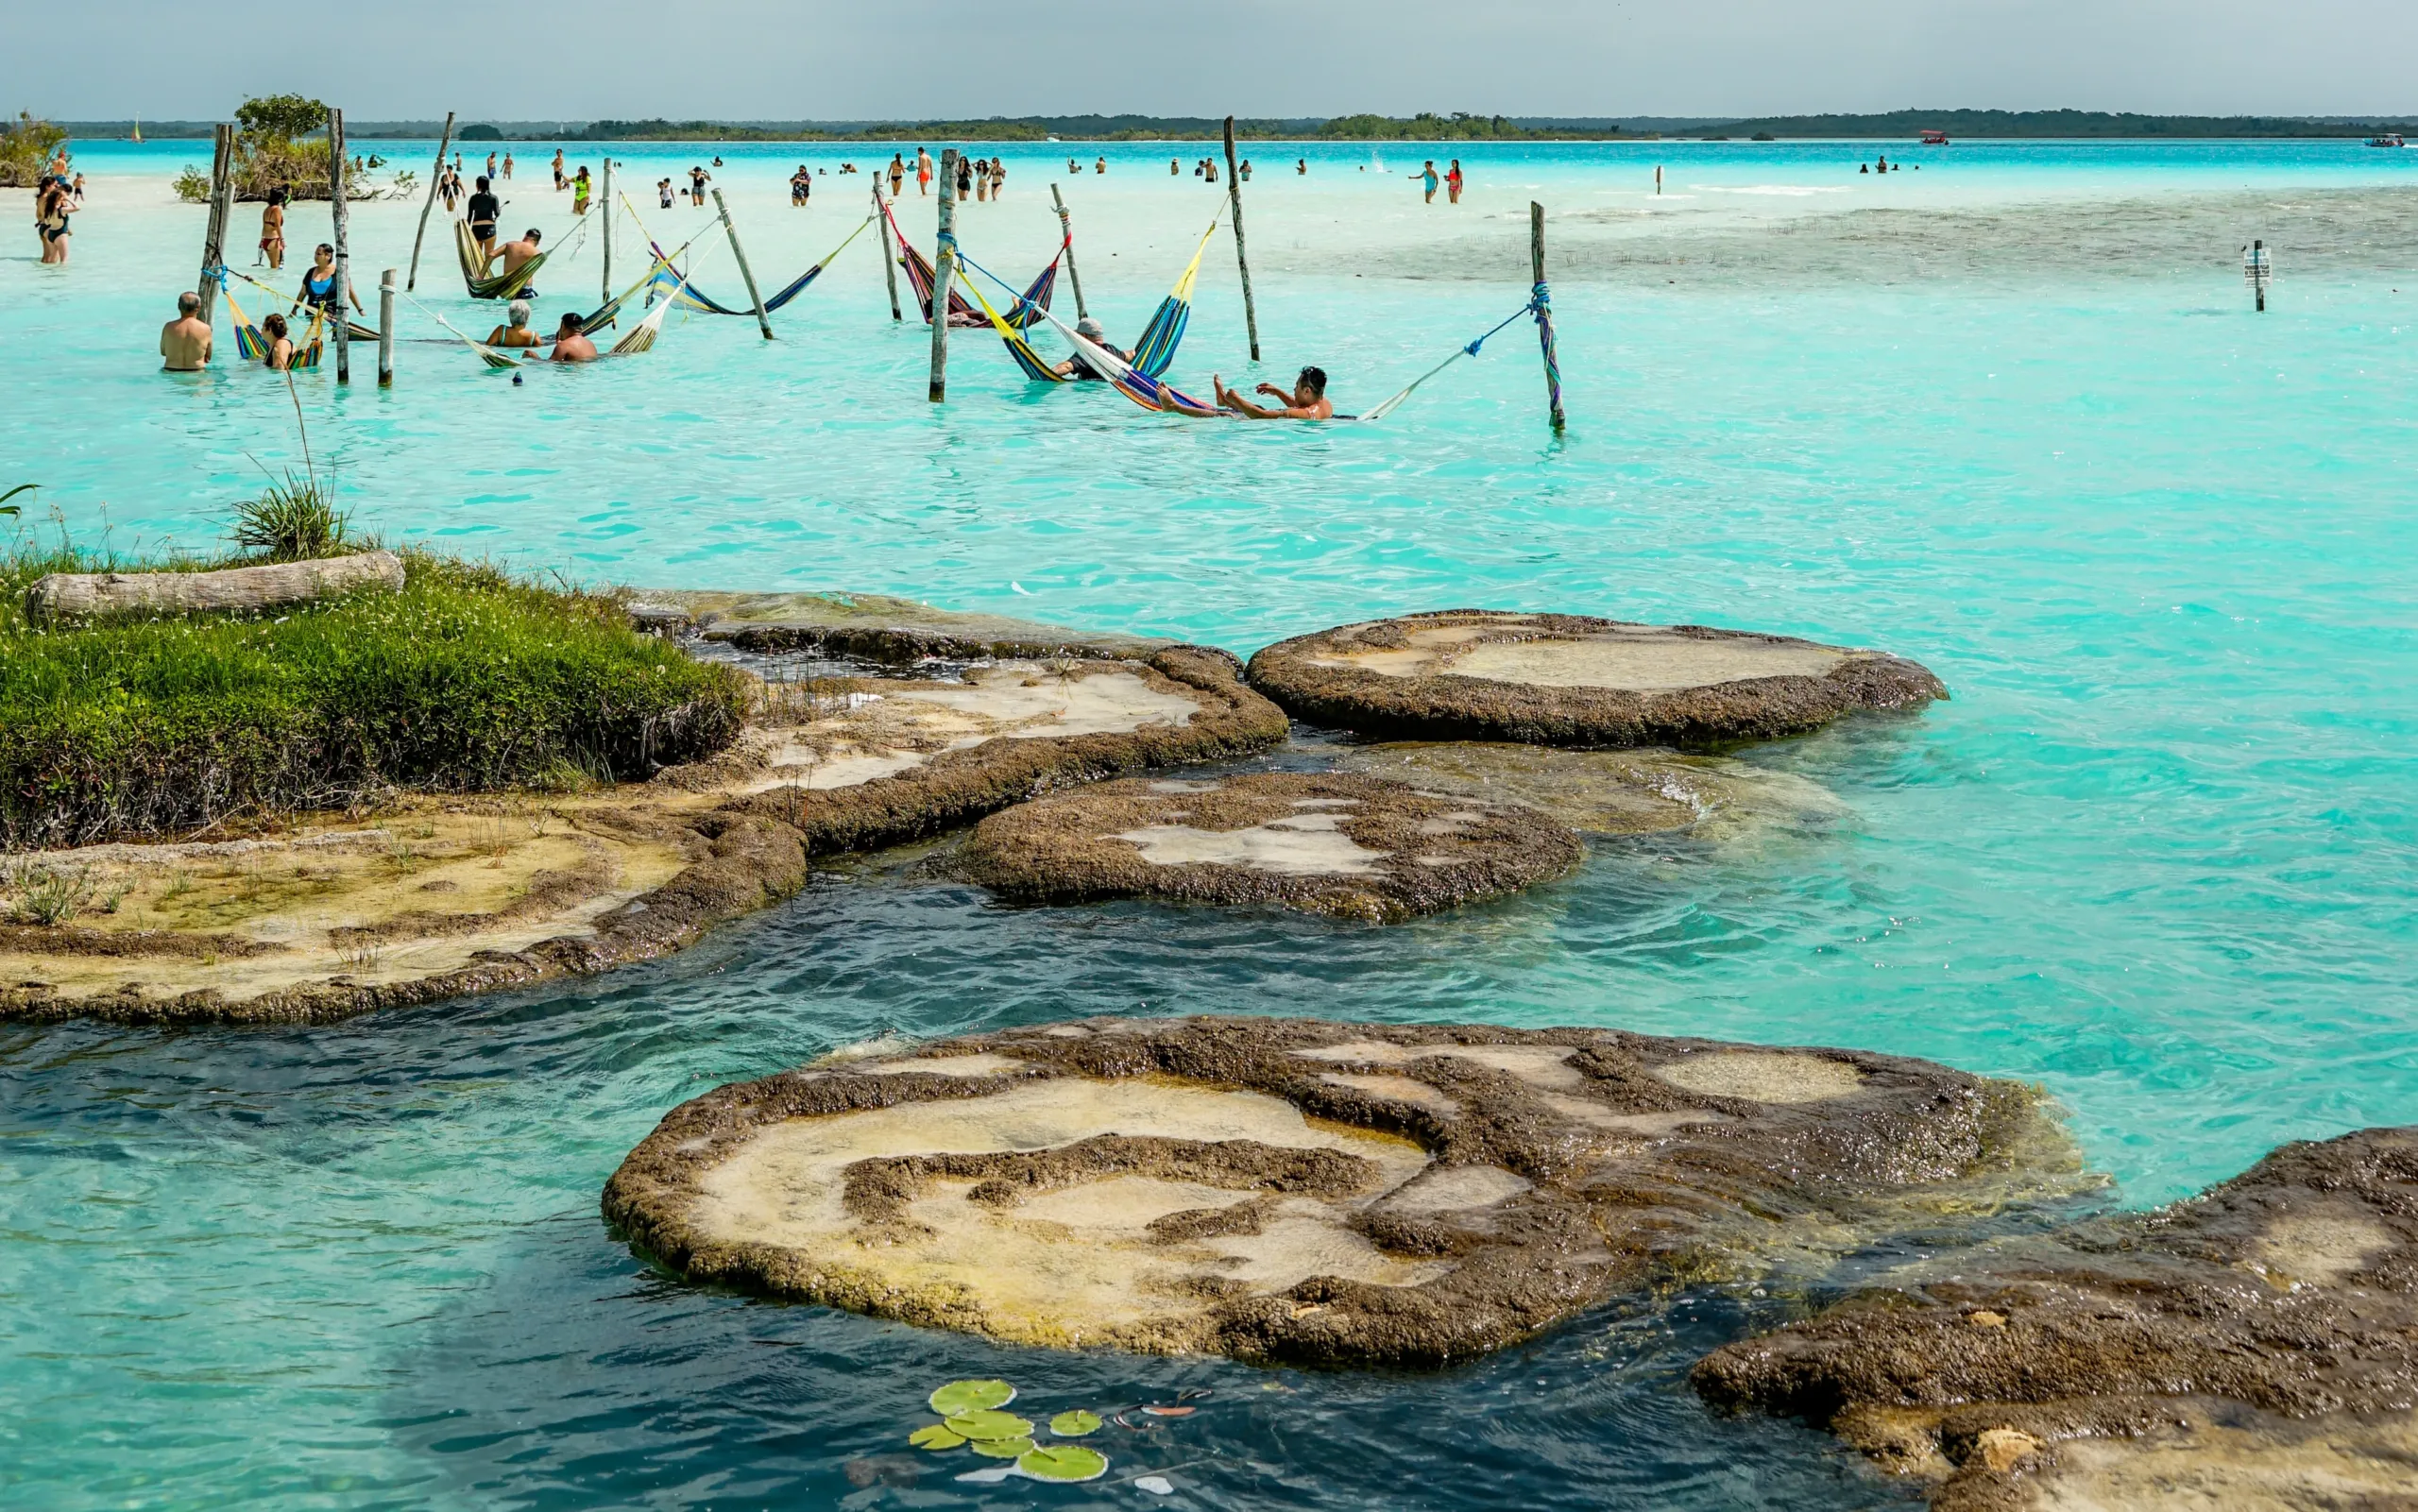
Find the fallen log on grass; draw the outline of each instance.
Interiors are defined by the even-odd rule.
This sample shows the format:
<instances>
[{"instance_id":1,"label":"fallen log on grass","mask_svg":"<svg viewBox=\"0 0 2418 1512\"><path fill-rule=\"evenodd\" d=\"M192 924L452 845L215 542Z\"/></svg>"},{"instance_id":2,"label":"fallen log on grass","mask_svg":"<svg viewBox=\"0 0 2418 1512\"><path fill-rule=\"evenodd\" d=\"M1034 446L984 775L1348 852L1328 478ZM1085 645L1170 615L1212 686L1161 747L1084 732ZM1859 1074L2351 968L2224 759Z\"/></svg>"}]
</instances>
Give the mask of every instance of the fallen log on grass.
<instances>
[{"instance_id":1,"label":"fallen log on grass","mask_svg":"<svg viewBox=\"0 0 2418 1512\"><path fill-rule=\"evenodd\" d=\"M399 591L406 580L402 560L393 552L379 550L346 556L198 572L167 571L47 575L36 582L27 594L27 617L43 624L122 615L264 610L339 595L373 586Z\"/></svg>"}]
</instances>

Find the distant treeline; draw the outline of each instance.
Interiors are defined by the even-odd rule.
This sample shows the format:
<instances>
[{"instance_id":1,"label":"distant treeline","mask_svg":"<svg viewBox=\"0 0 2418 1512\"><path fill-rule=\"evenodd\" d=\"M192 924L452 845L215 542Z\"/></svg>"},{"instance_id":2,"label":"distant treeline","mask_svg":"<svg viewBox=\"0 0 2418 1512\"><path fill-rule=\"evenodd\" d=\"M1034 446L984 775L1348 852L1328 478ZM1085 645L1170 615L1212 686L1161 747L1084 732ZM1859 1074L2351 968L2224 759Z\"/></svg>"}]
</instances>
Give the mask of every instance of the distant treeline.
<instances>
[{"instance_id":1,"label":"distant treeline","mask_svg":"<svg viewBox=\"0 0 2418 1512\"><path fill-rule=\"evenodd\" d=\"M1927 130L1941 130L1952 138L2003 139L2176 138L2344 138L2411 129L2400 122L2252 116L2188 116L2082 111L2070 110L2030 111L1954 110L1906 110L1881 114L1801 115L1746 119L1703 127L1705 131L1736 135L1759 132L1775 138L1909 138Z\"/></svg>"},{"instance_id":2,"label":"distant treeline","mask_svg":"<svg viewBox=\"0 0 2418 1512\"><path fill-rule=\"evenodd\" d=\"M1956 138L2357 138L2383 132L2418 133L2418 120L2337 117L2191 116L2060 110L1908 110L1878 114L1792 115L1746 119L1639 118L1624 123L1605 118L1530 117L1424 112L1406 118L1367 113L1334 117L1236 119L1237 137L1261 141L1531 141L1640 140L1662 134L1711 137L1911 139L1934 128ZM1089 114L946 120L741 122L646 120L482 122L458 128L463 141L928 142L1208 140L1218 137L1223 123L1217 118ZM436 138L442 119L347 123L352 140ZM77 139L124 139L132 133L132 121L59 122ZM141 124L148 138L208 138L212 122L162 120Z\"/></svg>"}]
</instances>

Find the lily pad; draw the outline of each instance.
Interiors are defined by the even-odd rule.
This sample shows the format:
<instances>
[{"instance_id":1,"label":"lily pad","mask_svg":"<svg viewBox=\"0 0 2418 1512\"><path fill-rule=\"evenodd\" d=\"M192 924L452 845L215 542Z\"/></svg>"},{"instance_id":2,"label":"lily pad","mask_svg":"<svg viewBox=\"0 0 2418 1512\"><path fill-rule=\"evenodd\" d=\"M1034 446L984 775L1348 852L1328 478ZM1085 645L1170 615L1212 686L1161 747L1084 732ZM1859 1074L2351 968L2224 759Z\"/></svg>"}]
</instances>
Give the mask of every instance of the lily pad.
<instances>
[{"instance_id":1,"label":"lily pad","mask_svg":"<svg viewBox=\"0 0 2418 1512\"><path fill-rule=\"evenodd\" d=\"M970 1444L976 1454L994 1458L1017 1459L1034 1448L1033 1442L1029 1436L1003 1439L975 1440Z\"/></svg>"},{"instance_id":2,"label":"lily pad","mask_svg":"<svg viewBox=\"0 0 2418 1512\"><path fill-rule=\"evenodd\" d=\"M931 1393L928 1402L931 1410L945 1418L971 1412L1001 1408L1013 1402L1017 1394L1015 1388L1002 1380L959 1380L945 1384Z\"/></svg>"},{"instance_id":3,"label":"lily pad","mask_svg":"<svg viewBox=\"0 0 2418 1512\"><path fill-rule=\"evenodd\" d=\"M911 1445L931 1451L954 1450L968 1441L963 1436L952 1431L945 1424L931 1424L916 1430L908 1436Z\"/></svg>"},{"instance_id":4,"label":"lily pad","mask_svg":"<svg viewBox=\"0 0 2418 1512\"><path fill-rule=\"evenodd\" d=\"M952 1433L970 1440L999 1440L1030 1437L1034 1425L1029 1420L1009 1413L992 1410L960 1412L947 1418L945 1426Z\"/></svg>"},{"instance_id":5,"label":"lily pad","mask_svg":"<svg viewBox=\"0 0 2418 1512\"><path fill-rule=\"evenodd\" d=\"M1063 1437L1077 1437L1090 1434L1100 1428L1103 1420L1095 1414L1085 1410L1072 1410L1058 1414L1051 1420L1049 1426L1052 1434Z\"/></svg>"},{"instance_id":6,"label":"lily pad","mask_svg":"<svg viewBox=\"0 0 2418 1512\"><path fill-rule=\"evenodd\" d=\"M1054 1445L1031 1449L1017 1458L1015 1469L1018 1474L1036 1480L1064 1483L1082 1482L1097 1479L1106 1472L1109 1463L1105 1456L1091 1449L1078 1445Z\"/></svg>"}]
</instances>

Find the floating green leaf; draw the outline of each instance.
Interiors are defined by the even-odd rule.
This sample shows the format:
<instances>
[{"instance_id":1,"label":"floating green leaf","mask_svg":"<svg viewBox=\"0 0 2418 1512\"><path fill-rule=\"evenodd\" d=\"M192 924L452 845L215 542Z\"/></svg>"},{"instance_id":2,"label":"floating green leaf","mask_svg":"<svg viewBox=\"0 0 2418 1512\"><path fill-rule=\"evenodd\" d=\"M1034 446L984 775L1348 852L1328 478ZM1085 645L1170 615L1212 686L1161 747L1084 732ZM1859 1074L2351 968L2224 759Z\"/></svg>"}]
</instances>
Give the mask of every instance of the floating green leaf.
<instances>
[{"instance_id":1,"label":"floating green leaf","mask_svg":"<svg viewBox=\"0 0 2418 1512\"><path fill-rule=\"evenodd\" d=\"M945 1451L957 1448L968 1441L943 1424L931 1424L919 1429L909 1436L909 1442L913 1446L931 1451Z\"/></svg>"},{"instance_id":2,"label":"floating green leaf","mask_svg":"<svg viewBox=\"0 0 2418 1512\"><path fill-rule=\"evenodd\" d=\"M1097 1479L1106 1472L1109 1463L1105 1456L1091 1449L1078 1445L1054 1445L1031 1449L1018 1457L1015 1467L1018 1473L1036 1480L1065 1483L1082 1482Z\"/></svg>"},{"instance_id":3,"label":"floating green leaf","mask_svg":"<svg viewBox=\"0 0 2418 1512\"><path fill-rule=\"evenodd\" d=\"M945 1424L949 1431L970 1440L998 1440L1030 1437L1034 1425L1029 1420L1009 1413L991 1410L960 1412L948 1417Z\"/></svg>"},{"instance_id":4,"label":"floating green leaf","mask_svg":"<svg viewBox=\"0 0 2418 1512\"><path fill-rule=\"evenodd\" d=\"M928 1402L931 1410L946 1419L961 1414L1004 1407L1013 1401L1017 1393L1014 1387L1001 1380L958 1380L945 1385L931 1393Z\"/></svg>"},{"instance_id":5,"label":"floating green leaf","mask_svg":"<svg viewBox=\"0 0 2418 1512\"><path fill-rule=\"evenodd\" d=\"M1050 1431L1059 1436L1077 1437L1095 1432L1101 1426L1101 1419L1096 1415L1086 1410L1073 1410L1059 1414L1050 1420Z\"/></svg>"},{"instance_id":6,"label":"floating green leaf","mask_svg":"<svg viewBox=\"0 0 2418 1512\"><path fill-rule=\"evenodd\" d=\"M1015 1460L1034 1448L1033 1442L1029 1436L1004 1439L972 1441L971 1446L975 1453L988 1457Z\"/></svg>"}]
</instances>

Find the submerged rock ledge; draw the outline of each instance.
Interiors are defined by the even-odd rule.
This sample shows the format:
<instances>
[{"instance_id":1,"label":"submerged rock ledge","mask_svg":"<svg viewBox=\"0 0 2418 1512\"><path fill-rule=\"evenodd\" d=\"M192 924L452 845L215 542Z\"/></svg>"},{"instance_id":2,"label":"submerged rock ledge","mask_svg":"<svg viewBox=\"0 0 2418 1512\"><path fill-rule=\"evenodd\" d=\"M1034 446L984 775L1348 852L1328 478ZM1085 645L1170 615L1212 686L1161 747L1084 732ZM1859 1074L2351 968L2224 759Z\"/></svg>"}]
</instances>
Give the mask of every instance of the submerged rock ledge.
<instances>
[{"instance_id":1,"label":"submerged rock ledge","mask_svg":"<svg viewBox=\"0 0 2418 1512\"><path fill-rule=\"evenodd\" d=\"M1946 1512L2154 1506L2402 1510L2418 1504L2418 1143L2414 1128L2367 1130L2324 1142L2284 1145L2242 1175L2166 1210L2097 1218L2049 1236L1945 1256L1925 1269L1775 1333L1721 1349L1698 1364L1692 1380L1711 1402L1809 1418L1889 1468L1933 1480L1933 1506Z\"/></svg>"},{"instance_id":2,"label":"submerged rock ledge","mask_svg":"<svg viewBox=\"0 0 2418 1512\"><path fill-rule=\"evenodd\" d=\"M1246 674L1252 685L1303 721L1388 739L1491 740L1578 747L1708 746L1802 733L1856 710L1913 709L1948 695L1945 686L1923 666L1884 653L1830 646L1793 637L1691 625L1655 626L1573 615L1510 613L1472 609L1431 612L1348 625L1272 644L1252 656Z\"/></svg>"},{"instance_id":3,"label":"submerged rock ledge","mask_svg":"<svg viewBox=\"0 0 2418 1512\"><path fill-rule=\"evenodd\" d=\"M320 815L321 823L227 843L105 846L39 857L41 864L118 889L119 909L96 926L0 928L0 1021L90 1017L130 1022L314 1022L598 971L685 949L712 926L781 901L806 884L809 857L870 848L938 833L1057 787L1251 754L1285 739L1285 716L1238 682L1232 657L1201 648L1170 647L1143 661L1081 661L985 667L960 683L830 678L805 690L772 689L734 748L719 756L601 792L522 802L407 799L375 824Z\"/></svg>"},{"instance_id":4,"label":"submerged rock ledge","mask_svg":"<svg viewBox=\"0 0 2418 1512\"><path fill-rule=\"evenodd\" d=\"M1597 1030L1337 1024L1310 1019L1092 1019L948 1040L871 1061L832 1061L714 1091L677 1108L625 1160L604 1190L604 1215L639 1247L686 1277L1018 1342L1352 1366L1439 1366L1509 1344L1609 1298L1664 1283L1761 1273L1781 1255L1827 1255L1984 1203L2071 1188L2077 1163L2032 1090L1917 1061L1838 1050L1782 1049Z\"/></svg>"},{"instance_id":5,"label":"submerged rock ledge","mask_svg":"<svg viewBox=\"0 0 2418 1512\"><path fill-rule=\"evenodd\" d=\"M1473 798L1427 793L1374 777L1342 774L1263 773L1224 777L1126 779L1017 805L980 822L957 861L961 875L1013 898L1044 903L1137 895L1212 904L1271 904L1314 912L1387 923L1515 892L1575 868L1584 854L1575 833L1533 808Z\"/></svg>"}]
</instances>

